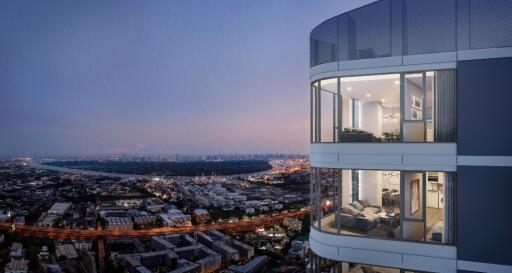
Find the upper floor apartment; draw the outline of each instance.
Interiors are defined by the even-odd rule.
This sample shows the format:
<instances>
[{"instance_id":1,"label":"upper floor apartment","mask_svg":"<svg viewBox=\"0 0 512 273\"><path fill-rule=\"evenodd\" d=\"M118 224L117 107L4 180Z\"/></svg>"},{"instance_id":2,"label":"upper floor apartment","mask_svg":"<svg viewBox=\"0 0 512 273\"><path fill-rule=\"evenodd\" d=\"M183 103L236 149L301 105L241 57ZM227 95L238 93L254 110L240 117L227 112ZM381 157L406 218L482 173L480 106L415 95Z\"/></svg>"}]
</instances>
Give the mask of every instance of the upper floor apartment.
<instances>
[{"instance_id":1,"label":"upper floor apartment","mask_svg":"<svg viewBox=\"0 0 512 273\"><path fill-rule=\"evenodd\" d=\"M508 165L512 163L509 157L512 152L506 135L508 118L496 112L503 111L509 96L507 71L512 64L512 1L502 0L379 0L329 19L317 26L310 34L310 80L311 84L310 155L312 166L334 168L456 171L459 165Z\"/></svg>"}]
</instances>

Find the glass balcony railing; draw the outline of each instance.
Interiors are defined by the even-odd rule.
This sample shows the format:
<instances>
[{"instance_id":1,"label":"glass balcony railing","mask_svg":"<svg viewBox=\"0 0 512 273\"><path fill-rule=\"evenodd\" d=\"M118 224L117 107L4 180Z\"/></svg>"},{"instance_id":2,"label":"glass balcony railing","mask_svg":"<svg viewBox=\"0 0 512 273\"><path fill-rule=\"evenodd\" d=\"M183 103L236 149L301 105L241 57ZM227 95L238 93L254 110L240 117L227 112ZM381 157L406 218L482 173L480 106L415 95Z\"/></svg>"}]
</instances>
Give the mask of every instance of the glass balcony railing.
<instances>
[{"instance_id":1,"label":"glass balcony railing","mask_svg":"<svg viewBox=\"0 0 512 273\"><path fill-rule=\"evenodd\" d=\"M328 63L389 57L460 51L464 50L507 47L512 47L512 17L508 12L512 7L512 1L502 0L431 0L427 1L405 0L380 0L332 18L324 22L310 32L310 67Z\"/></svg>"}]
</instances>

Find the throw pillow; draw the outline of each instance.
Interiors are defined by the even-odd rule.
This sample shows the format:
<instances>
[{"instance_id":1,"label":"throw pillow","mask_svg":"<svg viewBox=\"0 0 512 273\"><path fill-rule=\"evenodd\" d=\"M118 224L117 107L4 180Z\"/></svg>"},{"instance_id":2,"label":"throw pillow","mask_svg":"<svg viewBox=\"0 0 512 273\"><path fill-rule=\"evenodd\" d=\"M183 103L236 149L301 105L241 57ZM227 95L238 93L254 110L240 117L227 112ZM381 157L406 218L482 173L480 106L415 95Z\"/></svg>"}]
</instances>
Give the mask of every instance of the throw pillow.
<instances>
[{"instance_id":1,"label":"throw pillow","mask_svg":"<svg viewBox=\"0 0 512 273\"><path fill-rule=\"evenodd\" d=\"M363 207L367 207L370 206L370 203L366 200L360 200L358 201Z\"/></svg>"},{"instance_id":2,"label":"throw pillow","mask_svg":"<svg viewBox=\"0 0 512 273\"><path fill-rule=\"evenodd\" d=\"M360 211L359 211L354 208L350 206L343 206L342 209L342 213L354 216L357 216L361 214Z\"/></svg>"},{"instance_id":3,"label":"throw pillow","mask_svg":"<svg viewBox=\"0 0 512 273\"><path fill-rule=\"evenodd\" d=\"M350 205L356 209L360 211L362 211L364 208L361 204L356 201L350 204Z\"/></svg>"}]
</instances>

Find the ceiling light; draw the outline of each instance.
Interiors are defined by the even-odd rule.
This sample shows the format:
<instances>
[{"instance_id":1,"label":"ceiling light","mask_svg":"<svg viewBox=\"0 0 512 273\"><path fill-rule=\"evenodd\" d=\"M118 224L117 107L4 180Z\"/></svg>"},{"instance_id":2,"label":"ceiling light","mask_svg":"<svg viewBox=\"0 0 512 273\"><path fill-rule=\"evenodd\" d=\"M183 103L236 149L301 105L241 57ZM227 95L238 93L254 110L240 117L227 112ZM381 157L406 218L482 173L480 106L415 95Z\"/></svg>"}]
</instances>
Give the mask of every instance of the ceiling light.
<instances>
[{"instance_id":1,"label":"ceiling light","mask_svg":"<svg viewBox=\"0 0 512 273\"><path fill-rule=\"evenodd\" d=\"M371 97L371 94L366 94L366 97Z\"/></svg>"},{"instance_id":2,"label":"ceiling light","mask_svg":"<svg viewBox=\"0 0 512 273\"><path fill-rule=\"evenodd\" d=\"M352 90L352 86L351 88L350 86L346 88L349 92L350 91Z\"/></svg>"},{"instance_id":3,"label":"ceiling light","mask_svg":"<svg viewBox=\"0 0 512 273\"><path fill-rule=\"evenodd\" d=\"M394 82L395 85L399 85L400 83L400 81L396 80Z\"/></svg>"},{"instance_id":4,"label":"ceiling light","mask_svg":"<svg viewBox=\"0 0 512 273\"><path fill-rule=\"evenodd\" d=\"M381 99L381 102L386 102L386 99Z\"/></svg>"}]
</instances>

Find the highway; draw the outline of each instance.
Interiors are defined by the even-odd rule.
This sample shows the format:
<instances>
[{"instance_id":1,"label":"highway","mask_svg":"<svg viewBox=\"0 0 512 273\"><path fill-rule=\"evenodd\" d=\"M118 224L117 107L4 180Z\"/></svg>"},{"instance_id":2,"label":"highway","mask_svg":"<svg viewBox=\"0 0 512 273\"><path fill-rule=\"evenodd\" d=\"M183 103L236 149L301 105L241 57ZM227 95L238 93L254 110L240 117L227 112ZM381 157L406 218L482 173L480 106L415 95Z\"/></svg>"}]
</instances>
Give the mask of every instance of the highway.
<instances>
[{"instance_id":1,"label":"highway","mask_svg":"<svg viewBox=\"0 0 512 273\"><path fill-rule=\"evenodd\" d=\"M0 230L7 231L29 237L46 238L58 240L92 240L98 238L114 239L118 238L141 237L149 237L159 235L176 234L191 233L201 231L205 231L210 229L235 231L252 230L261 227L270 226L282 223L285 218L302 217L306 215L309 211L310 210L306 209L284 213L272 216L260 217L231 222L226 222L202 225L196 225L184 227L167 227L137 230L123 230L85 229L75 229L63 228L43 227L32 225L14 225L8 222L0 222Z\"/></svg>"}]
</instances>

